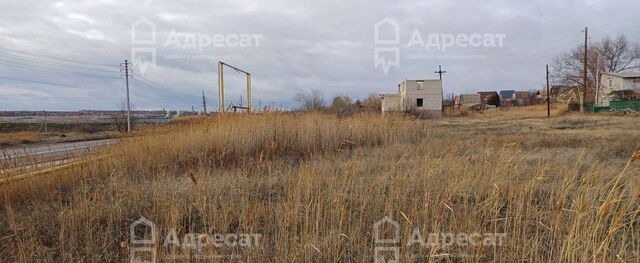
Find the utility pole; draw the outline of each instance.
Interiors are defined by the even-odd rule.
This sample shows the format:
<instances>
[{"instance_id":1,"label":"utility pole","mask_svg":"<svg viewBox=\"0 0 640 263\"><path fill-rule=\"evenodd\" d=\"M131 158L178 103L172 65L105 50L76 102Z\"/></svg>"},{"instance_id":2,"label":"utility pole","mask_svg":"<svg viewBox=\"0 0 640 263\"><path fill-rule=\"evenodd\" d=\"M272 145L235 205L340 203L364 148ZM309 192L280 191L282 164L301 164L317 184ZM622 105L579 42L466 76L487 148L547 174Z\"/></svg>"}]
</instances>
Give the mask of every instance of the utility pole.
<instances>
[{"instance_id":1,"label":"utility pole","mask_svg":"<svg viewBox=\"0 0 640 263\"><path fill-rule=\"evenodd\" d=\"M442 71L441 65L440 64L438 68L439 70L434 72L434 73L439 74L439 79L442 80L442 77L443 73L446 73L446 71Z\"/></svg>"},{"instance_id":2,"label":"utility pole","mask_svg":"<svg viewBox=\"0 0 640 263\"><path fill-rule=\"evenodd\" d=\"M250 73L246 73L246 83L247 101L247 112L250 113L252 109L251 108L251 75Z\"/></svg>"},{"instance_id":3,"label":"utility pole","mask_svg":"<svg viewBox=\"0 0 640 263\"><path fill-rule=\"evenodd\" d=\"M220 61L218 64L218 99L219 97L218 104L218 113L223 115L224 111L224 83L223 62Z\"/></svg>"},{"instance_id":4,"label":"utility pole","mask_svg":"<svg viewBox=\"0 0 640 263\"><path fill-rule=\"evenodd\" d=\"M207 115L206 100L205 94L203 89L202 94L202 103L203 111L204 115Z\"/></svg>"},{"instance_id":5,"label":"utility pole","mask_svg":"<svg viewBox=\"0 0 640 263\"><path fill-rule=\"evenodd\" d=\"M596 53L597 57L596 71L596 82L595 99L594 104L598 104L599 103L599 99L600 81L600 68L599 70L600 64L600 53L598 50Z\"/></svg>"},{"instance_id":6,"label":"utility pole","mask_svg":"<svg viewBox=\"0 0 640 263\"><path fill-rule=\"evenodd\" d=\"M43 110L43 119L40 127L39 128L38 132L40 132L44 126L44 132L47 133L48 133L47 124L47 114L45 110Z\"/></svg>"},{"instance_id":7,"label":"utility pole","mask_svg":"<svg viewBox=\"0 0 640 263\"><path fill-rule=\"evenodd\" d=\"M586 26L584 30L585 35L584 44L584 52L583 73L583 86L580 104L580 110L581 112L585 112L585 107L587 90L588 86L587 79L587 63L588 53L587 55L588 49L588 29Z\"/></svg>"},{"instance_id":8,"label":"utility pole","mask_svg":"<svg viewBox=\"0 0 640 263\"><path fill-rule=\"evenodd\" d=\"M445 71L443 71L441 67L441 65L438 66L438 71L436 71L433 73L439 74L439 78L441 82L441 92L442 96L441 98L441 102L444 101L444 93L442 85L442 74L447 72ZM442 106L441 110L444 112L444 104L441 104Z\"/></svg>"},{"instance_id":9,"label":"utility pole","mask_svg":"<svg viewBox=\"0 0 640 263\"><path fill-rule=\"evenodd\" d=\"M546 81L547 99L546 97L547 103L547 116L550 117L550 95L549 78L549 67L547 63L546 68Z\"/></svg>"},{"instance_id":10,"label":"utility pole","mask_svg":"<svg viewBox=\"0 0 640 263\"><path fill-rule=\"evenodd\" d=\"M122 62L120 67L124 66L124 72L126 88L126 100L127 120L127 132L130 133L131 131L131 118L130 105L129 84L129 77L133 77L129 73L129 66L131 65L126 59L123 64Z\"/></svg>"}]
</instances>

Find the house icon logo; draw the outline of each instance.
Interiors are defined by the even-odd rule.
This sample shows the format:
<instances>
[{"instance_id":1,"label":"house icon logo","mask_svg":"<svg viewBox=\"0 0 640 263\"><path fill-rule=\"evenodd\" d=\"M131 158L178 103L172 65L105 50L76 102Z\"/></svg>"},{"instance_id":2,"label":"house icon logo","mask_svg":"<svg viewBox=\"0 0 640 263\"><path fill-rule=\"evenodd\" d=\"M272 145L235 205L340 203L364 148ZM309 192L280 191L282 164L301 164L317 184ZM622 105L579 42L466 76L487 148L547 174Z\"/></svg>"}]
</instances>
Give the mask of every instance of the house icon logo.
<instances>
[{"instance_id":1,"label":"house icon logo","mask_svg":"<svg viewBox=\"0 0 640 263\"><path fill-rule=\"evenodd\" d=\"M393 67L399 68L400 66L399 47L376 47L374 50L374 68L381 67L386 76L388 73L392 66Z\"/></svg>"},{"instance_id":2,"label":"house icon logo","mask_svg":"<svg viewBox=\"0 0 640 263\"><path fill-rule=\"evenodd\" d=\"M385 216L384 218L374 223L374 227L373 231L374 240L376 244L396 244L400 243L400 224L389 216ZM389 225L393 230L393 236L390 238L383 236L382 230L385 225Z\"/></svg>"},{"instance_id":3,"label":"house icon logo","mask_svg":"<svg viewBox=\"0 0 640 263\"><path fill-rule=\"evenodd\" d=\"M386 216L373 224L374 251L374 263L389 263L391 262L396 263L400 261L400 224L388 216ZM389 234L386 230L391 230Z\"/></svg>"},{"instance_id":4,"label":"house icon logo","mask_svg":"<svg viewBox=\"0 0 640 263\"><path fill-rule=\"evenodd\" d=\"M393 20L386 17L374 24L374 44L381 45L397 45L400 43L399 32L399 24ZM387 28L389 29L391 34L393 37L389 39L385 39L381 36Z\"/></svg>"},{"instance_id":5,"label":"house icon logo","mask_svg":"<svg viewBox=\"0 0 640 263\"><path fill-rule=\"evenodd\" d=\"M130 242L130 262L135 263L139 263L146 262L153 263L157 262L157 250L156 246L157 240L157 230L155 224L149 220L143 217L139 217L141 218L134 222L130 226L129 232Z\"/></svg>"},{"instance_id":6,"label":"house icon logo","mask_svg":"<svg viewBox=\"0 0 640 263\"><path fill-rule=\"evenodd\" d=\"M132 47L131 50L131 59L136 67L139 71L142 77L148 69L157 65L157 57L156 53L157 51L155 47Z\"/></svg>"},{"instance_id":7,"label":"house icon logo","mask_svg":"<svg viewBox=\"0 0 640 263\"><path fill-rule=\"evenodd\" d=\"M131 24L131 41L132 45L141 44L148 44L152 45L156 44L156 25L145 18L141 18Z\"/></svg>"},{"instance_id":8,"label":"house icon logo","mask_svg":"<svg viewBox=\"0 0 640 263\"><path fill-rule=\"evenodd\" d=\"M130 59L139 71L141 76L151 67L156 66L157 61L156 54L157 50L156 45L156 25L145 18L140 18L131 24L131 55Z\"/></svg>"},{"instance_id":9,"label":"house icon logo","mask_svg":"<svg viewBox=\"0 0 640 263\"><path fill-rule=\"evenodd\" d=\"M374 24L374 68L381 67L385 75L386 75L391 67L400 68L400 46L399 48L400 40L400 33L399 24L390 18L385 18ZM390 33L389 36L383 37L386 33Z\"/></svg>"}]
</instances>

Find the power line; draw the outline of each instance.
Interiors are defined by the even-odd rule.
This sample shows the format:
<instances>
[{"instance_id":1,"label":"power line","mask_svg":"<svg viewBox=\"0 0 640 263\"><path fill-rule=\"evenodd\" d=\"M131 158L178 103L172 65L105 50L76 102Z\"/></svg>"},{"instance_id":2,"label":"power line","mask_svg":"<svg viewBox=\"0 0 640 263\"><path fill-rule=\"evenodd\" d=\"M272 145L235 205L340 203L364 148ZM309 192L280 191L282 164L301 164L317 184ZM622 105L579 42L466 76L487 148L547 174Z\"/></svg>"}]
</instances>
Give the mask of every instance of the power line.
<instances>
[{"instance_id":1,"label":"power line","mask_svg":"<svg viewBox=\"0 0 640 263\"><path fill-rule=\"evenodd\" d=\"M79 63L64 61L59 61L43 59L34 57L28 56L19 55L0 50L0 56L10 59L16 59L22 61L33 63L44 64L55 66L73 67L91 70L99 71L112 72L116 72L117 69L110 67L103 66L99 66L88 64ZM87 67L91 65L93 67Z\"/></svg>"},{"instance_id":2,"label":"power line","mask_svg":"<svg viewBox=\"0 0 640 263\"><path fill-rule=\"evenodd\" d=\"M631 21L636 20L640 20L640 16L633 16L635 17L624 18L620 20L615 21L608 23L595 26L592 27L592 29L598 29L608 27L612 25L625 23Z\"/></svg>"},{"instance_id":3,"label":"power line","mask_svg":"<svg viewBox=\"0 0 640 263\"><path fill-rule=\"evenodd\" d=\"M625 31L626 31L640 27L640 25L635 25L627 27L619 29L618 28L619 34L613 37L616 37L621 34L628 38L631 38L637 35L635 30L633 34L625 34L624 30ZM608 31L599 31L602 33L598 34L594 34L592 30L590 28L590 35L591 35L590 39L602 39L606 37L611 37L612 32Z\"/></svg>"},{"instance_id":4,"label":"power line","mask_svg":"<svg viewBox=\"0 0 640 263\"><path fill-rule=\"evenodd\" d=\"M555 53L563 51L569 48L575 48L578 41L577 38L570 42L566 42L581 34L580 32L577 32L568 34L563 37L550 41L548 41L538 44L534 47L526 49L520 49L513 51L518 53L502 54L497 61L486 61L469 65L465 67L459 67L462 68L474 69L479 66L483 66L495 64L498 64L502 66L508 66L528 62L535 59L551 58ZM608 27L615 24L620 24L631 21L635 19L639 19L640 17L633 17L624 19L614 22L597 26L595 28L601 28ZM507 64L500 62L517 56L517 60L506 63ZM634 25L620 29L622 31L638 27L640 25ZM606 32L606 34L599 35L601 38L607 35L611 32ZM627 37L633 36L635 34L628 34ZM543 50L540 52L537 50Z\"/></svg>"},{"instance_id":5,"label":"power line","mask_svg":"<svg viewBox=\"0 0 640 263\"><path fill-rule=\"evenodd\" d=\"M165 85L167 84L163 82L163 81L155 79L147 75L144 76L140 75L139 77L153 85L160 87L167 91L172 92L176 92L186 96L192 97L195 95L187 93L177 89L172 89Z\"/></svg>"},{"instance_id":6,"label":"power line","mask_svg":"<svg viewBox=\"0 0 640 263\"><path fill-rule=\"evenodd\" d=\"M53 72L60 73L65 73L83 75L90 75L98 77L113 77L116 71L97 70L89 68L84 68L77 66L70 66L58 64L50 64L25 60L15 59L1 59L0 62L1 64L13 66L19 65L23 68L37 70ZM1 56L4 54L0 54L0 58L4 58Z\"/></svg>"},{"instance_id":7,"label":"power line","mask_svg":"<svg viewBox=\"0 0 640 263\"><path fill-rule=\"evenodd\" d=\"M169 94L177 94L185 97L186 98L192 98L196 95L189 94L168 88L164 86L160 86L156 84L150 83L150 81L141 76L137 76L132 79L133 80L133 84L138 86L139 87L155 92L157 94L166 96ZM173 99L176 96L172 96ZM171 100L172 103L175 100Z\"/></svg>"},{"instance_id":8,"label":"power line","mask_svg":"<svg viewBox=\"0 0 640 263\"><path fill-rule=\"evenodd\" d=\"M0 57L5 59L0 60L0 65L10 66L13 69L45 72L47 73L58 74L73 78L84 79L91 78L114 79L118 77L99 74L102 73L113 73L117 71L113 70L116 66L94 63L87 63L75 60L63 59L35 55L24 52L16 51L8 51L0 49ZM158 93L159 94L176 93L180 93L190 97L194 96L180 91L171 89L158 81L151 78L140 77L136 83L140 86ZM87 89L80 87L60 84L43 81L5 76L0 76L3 79L49 86L55 86L67 88L82 89ZM122 64L125 66L124 77L128 79L133 77L131 73L131 62L127 64ZM87 64L96 67L86 67ZM72 70L81 68L83 70ZM102 68L107 67L112 69Z\"/></svg>"},{"instance_id":9,"label":"power line","mask_svg":"<svg viewBox=\"0 0 640 263\"><path fill-rule=\"evenodd\" d=\"M5 79L23 82L45 85L62 87L66 88L79 89L86 89L84 88L80 88L82 87L64 85L46 82L45 82L30 80L23 79L10 77L4 76L0 76L0 78Z\"/></svg>"},{"instance_id":10,"label":"power line","mask_svg":"<svg viewBox=\"0 0 640 263\"><path fill-rule=\"evenodd\" d=\"M31 53L23 51L15 50L4 47L0 47L0 49L3 49L7 51L4 51L0 50L0 52L5 52L21 54L28 56L35 57L34 59L39 59L36 57L40 57L40 59L44 58L45 59L69 63L75 63L83 65L89 65L105 67L112 68L116 68L118 67L111 64L102 64L76 60L64 58L59 58L42 55L38 55ZM17 55L13 54L16 56L20 56L21 55Z\"/></svg>"},{"instance_id":11,"label":"power line","mask_svg":"<svg viewBox=\"0 0 640 263\"><path fill-rule=\"evenodd\" d=\"M51 69L49 68L26 64L18 62L10 62L0 61L0 64L10 66L13 68L20 68L28 70L33 70L51 73L55 73L59 74L77 76L84 76L98 78L116 78L118 77L94 74L90 74L81 72L66 71L55 69Z\"/></svg>"},{"instance_id":12,"label":"power line","mask_svg":"<svg viewBox=\"0 0 640 263\"><path fill-rule=\"evenodd\" d=\"M571 33L567 34L563 37L558 38L554 40L549 41L536 44L536 46L532 48L526 49L520 49L519 48L518 53L512 55L516 55L524 53L528 53L529 51L533 51L541 49L548 49L548 45L554 43L562 42L570 40L574 37L582 34L579 33L581 32L573 32L575 33ZM621 20L615 21L611 23L603 24L593 27L594 28L601 28L608 27L614 24L620 24L625 22L631 21L635 19L640 19L640 15L635 17L627 18ZM637 25L635 25L631 27L637 27ZM627 29L629 28L624 28ZM575 42L570 42L573 43Z\"/></svg>"}]
</instances>

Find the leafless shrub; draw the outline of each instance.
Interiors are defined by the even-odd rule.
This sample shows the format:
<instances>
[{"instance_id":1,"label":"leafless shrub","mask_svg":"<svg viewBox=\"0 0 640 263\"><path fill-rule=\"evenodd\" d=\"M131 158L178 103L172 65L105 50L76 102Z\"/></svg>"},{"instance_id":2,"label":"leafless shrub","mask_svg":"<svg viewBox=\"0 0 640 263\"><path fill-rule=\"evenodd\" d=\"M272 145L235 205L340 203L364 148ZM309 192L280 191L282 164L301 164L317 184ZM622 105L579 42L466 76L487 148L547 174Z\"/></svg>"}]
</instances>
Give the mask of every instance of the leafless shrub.
<instances>
[{"instance_id":1,"label":"leafless shrub","mask_svg":"<svg viewBox=\"0 0 640 263\"><path fill-rule=\"evenodd\" d=\"M301 89L295 95L294 99L299 105L302 110L309 111L319 111L323 110L326 106L325 99L323 94L320 90L314 89L310 91L306 91Z\"/></svg>"}]
</instances>

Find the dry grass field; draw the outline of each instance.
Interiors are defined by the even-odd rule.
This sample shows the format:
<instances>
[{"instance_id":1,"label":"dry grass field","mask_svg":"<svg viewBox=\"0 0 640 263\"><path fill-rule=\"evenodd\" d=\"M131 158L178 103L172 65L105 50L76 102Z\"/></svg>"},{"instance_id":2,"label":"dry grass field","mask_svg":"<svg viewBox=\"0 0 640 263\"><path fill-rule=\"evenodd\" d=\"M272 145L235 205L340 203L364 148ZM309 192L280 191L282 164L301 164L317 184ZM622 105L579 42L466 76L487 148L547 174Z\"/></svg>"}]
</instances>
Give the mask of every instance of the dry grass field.
<instances>
[{"instance_id":1,"label":"dry grass field","mask_svg":"<svg viewBox=\"0 0 640 263\"><path fill-rule=\"evenodd\" d=\"M0 150L4 148L27 146L31 144L47 144L64 142L81 141L103 139L116 137L117 133L109 131L94 132L90 133L82 132L67 132L63 133L55 132L44 133L44 132L22 131L18 132L14 132L0 133Z\"/></svg>"},{"instance_id":2,"label":"dry grass field","mask_svg":"<svg viewBox=\"0 0 640 263\"><path fill-rule=\"evenodd\" d=\"M230 115L201 119L190 119L166 126L149 128L105 150L109 157L69 170L36 179L0 186L0 262L128 262L131 248L129 225L142 216L154 222L159 233L155 250L162 261L192 262L227 261L260 262L372 262L374 257L374 223L387 216L400 223L400 262L640 262L640 159L632 157L640 141L640 117L567 114L558 107L548 119L542 106L472 114L468 116L424 121L401 116L361 115L340 118L321 113ZM407 242L413 240L417 228L424 238L430 233L505 233L500 244L459 244L443 246ZM237 234L256 233L261 237L253 246L216 245L213 234ZM185 246L184 233L198 233L212 236L200 237L197 248ZM178 239L165 245L172 228Z\"/></svg>"},{"instance_id":3,"label":"dry grass field","mask_svg":"<svg viewBox=\"0 0 640 263\"><path fill-rule=\"evenodd\" d=\"M9 133L0 133L0 147L9 146L13 146L32 143L42 140L43 135L39 133L35 132L13 132Z\"/></svg>"}]
</instances>

